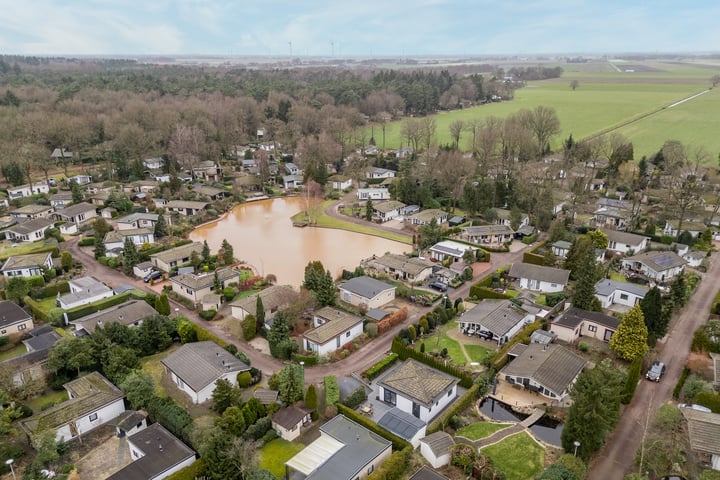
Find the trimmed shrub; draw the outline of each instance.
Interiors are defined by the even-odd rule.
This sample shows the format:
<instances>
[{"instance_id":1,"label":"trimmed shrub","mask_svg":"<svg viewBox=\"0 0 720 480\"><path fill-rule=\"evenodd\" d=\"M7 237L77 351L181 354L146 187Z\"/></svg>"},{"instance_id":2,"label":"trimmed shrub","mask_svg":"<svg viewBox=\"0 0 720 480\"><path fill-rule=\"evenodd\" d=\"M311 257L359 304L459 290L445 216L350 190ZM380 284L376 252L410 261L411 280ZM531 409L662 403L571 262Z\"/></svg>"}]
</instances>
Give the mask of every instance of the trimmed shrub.
<instances>
[{"instance_id":1,"label":"trimmed shrub","mask_svg":"<svg viewBox=\"0 0 720 480\"><path fill-rule=\"evenodd\" d=\"M342 399L342 404L350 408L355 409L367 399L367 394L364 386L360 386L343 400Z\"/></svg>"},{"instance_id":2,"label":"trimmed shrub","mask_svg":"<svg viewBox=\"0 0 720 480\"><path fill-rule=\"evenodd\" d=\"M204 459L200 458L190 465L174 473L167 477L166 476L167 480L195 480L198 478L204 478L205 472L205 466Z\"/></svg>"},{"instance_id":3,"label":"trimmed shrub","mask_svg":"<svg viewBox=\"0 0 720 480\"><path fill-rule=\"evenodd\" d=\"M536 330L542 328L542 324L540 321L536 321L531 324L526 326L514 337L508 342L504 344L502 348L493 356L491 363L492 367L499 371L507 362L507 353L515 344L520 343L529 344L531 334Z\"/></svg>"},{"instance_id":4,"label":"trimmed shrub","mask_svg":"<svg viewBox=\"0 0 720 480\"><path fill-rule=\"evenodd\" d=\"M369 418L342 404L337 404L337 413L342 415L384 438L392 442L392 448L395 450L400 450L412 445L405 440L383 428Z\"/></svg>"},{"instance_id":5,"label":"trimmed shrub","mask_svg":"<svg viewBox=\"0 0 720 480\"><path fill-rule=\"evenodd\" d=\"M372 473L367 478L367 480L398 480L404 475L404 471L407 469L411 456L413 452L413 448L410 446L394 452L390 457L386 460Z\"/></svg>"},{"instance_id":6,"label":"trimmed shrub","mask_svg":"<svg viewBox=\"0 0 720 480\"><path fill-rule=\"evenodd\" d=\"M78 246L82 247L93 246L95 245L95 237L93 236L83 237L78 243Z\"/></svg>"},{"instance_id":7,"label":"trimmed shrub","mask_svg":"<svg viewBox=\"0 0 720 480\"><path fill-rule=\"evenodd\" d=\"M533 243L537 240L539 234L535 233L533 235L527 236L523 238L522 238L521 242L524 244L529 245Z\"/></svg>"},{"instance_id":8,"label":"trimmed shrub","mask_svg":"<svg viewBox=\"0 0 720 480\"><path fill-rule=\"evenodd\" d=\"M388 369L398 358L398 353L392 353L387 356L371 367L366 371L364 376L371 381L379 375Z\"/></svg>"},{"instance_id":9,"label":"trimmed shrub","mask_svg":"<svg viewBox=\"0 0 720 480\"><path fill-rule=\"evenodd\" d=\"M87 305L83 305L66 311L67 316L69 321L72 321L82 317L120 304L133 298L138 299L143 299L144 296L140 297L135 292L129 291L131 292L126 292L119 295L112 296L95 303Z\"/></svg>"},{"instance_id":10,"label":"trimmed shrub","mask_svg":"<svg viewBox=\"0 0 720 480\"><path fill-rule=\"evenodd\" d=\"M33 289L29 294L31 298L36 299L52 297L56 297L58 293L62 294L67 293L70 291L69 283L64 281L60 282L40 288Z\"/></svg>"},{"instance_id":11,"label":"trimmed shrub","mask_svg":"<svg viewBox=\"0 0 720 480\"><path fill-rule=\"evenodd\" d=\"M227 348L228 343L207 330L197 325L196 326L196 330L197 334L198 342L209 340L214 342L223 348ZM243 352L239 352L235 355L239 358L244 361L239 355L239 354ZM245 363L249 365L249 361Z\"/></svg>"},{"instance_id":12,"label":"trimmed shrub","mask_svg":"<svg viewBox=\"0 0 720 480\"><path fill-rule=\"evenodd\" d=\"M428 426L426 431L427 435L442 430L452 417L459 414L469 407L476 397L480 387L478 384L473 384L460 398L453 403L438 417L431 423Z\"/></svg>"},{"instance_id":13,"label":"trimmed shrub","mask_svg":"<svg viewBox=\"0 0 720 480\"><path fill-rule=\"evenodd\" d=\"M336 376L329 375L324 377L325 397L325 405L334 405L338 403L340 399L339 387Z\"/></svg>"},{"instance_id":14,"label":"trimmed shrub","mask_svg":"<svg viewBox=\"0 0 720 480\"><path fill-rule=\"evenodd\" d=\"M213 319L217 313L215 309L209 309L211 310L206 310L198 312L198 315L203 319L207 321L209 321Z\"/></svg>"},{"instance_id":15,"label":"trimmed shrub","mask_svg":"<svg viewBox=\"0 0 720 480\"><path fill-rule=\"evenodd\" d=\"M471 289L470 295L478 299L508 299L512 298L511 296L501 292L496 292L495 290L485 287L479 287L473 286Z\"/></svg>"},{"instance_id":16,"label":"trimmed shrub","mask_svg":"<svg viewBox=\"0 0 720 480\"><path fill-rule=\"evenodd\" d=\"M523 263L533 264L538 265L545 265L545 258L544 256L528 252L524 252L523 257Z\"/></svg>"},{"instance_id":17,"label":"trimmed shrub","mask_svg":"<svg viewBox=\"0 0 720 480\"><path fill-rule=\"evenodd\" d=\"M446 364L437 360L432 356L426 353L422 353L406 346L397 337L393 339L391 351L397 353L400 360L405 360L411 358L425 364L456 377L460 379L459 385L465 388L470 388L473 384L472 378L468 373L457 367Z\"/></svg>"},{"instance_id":18,"label":"trimmed shrub","mask_svg":"<svg viewBox=\"0 0 720 480\"><path fill-rule=\"evenodd\" d=\"M690 373L690 369L688 367L684 367L679 378L677 383L674 388L672 395L675 400L679 399L681 393L685 383Z\"/></svg>"},{"instance_id":19,"label":"trimmed shrub","mask_svg":"<svg viewBox=\"0 0 720 480\"><path fill-rule=\"evenodd\" d=\"M271 419L268 415L259 419L252 425L243 433L243 438L247 440L249 439L254 440L258 440L262 438L272 427Z\"/></svg>"},{"instance_id":20,"label":"trimmed shrub","mask_svg":"<svg viewBox=\"0 0 720 480\"><path fill-rule=\"evenodd\" d=\"M641 376L642 366L642 357L638 357L631 364L623 391L621 395L621 402L624 404L629 404L633 397Z\"/></svg>"},{"instance_id":21,"label":"trimmed shrub","mask_svg":"<svg viewBox=\"0 0 720 480\"><path fill-rule=\"evenodd\" d=\"M245 371L240 373L239 373L237 377L238 385L241 388L246 388L252 385L252 376L249 371Z\"/></svg>"},{"instance_id":22,"label":"trimmed shrub","mask_svg":"<svg viewBox=\"0 0 720 480\"><path fill-rule=\"evenodd\" d=\"M293 361L297 363L304 362L304 365L309 366L314 366L318 364L318 357L316 354L306 355L302 355L293 353L291 357Z\"/></svg>"},{"instance_id":23,"label":"trimmed shrub","mask_svg":"<svg viewBox=\"0 0 720 480\"><path fill-rule=\"evenodd\" d=\"M713 413L720 413L720 395L712 392L701 392L696 395L695 399L695 403L706 407L710 409Z\"/></svg>"}]
</instances>

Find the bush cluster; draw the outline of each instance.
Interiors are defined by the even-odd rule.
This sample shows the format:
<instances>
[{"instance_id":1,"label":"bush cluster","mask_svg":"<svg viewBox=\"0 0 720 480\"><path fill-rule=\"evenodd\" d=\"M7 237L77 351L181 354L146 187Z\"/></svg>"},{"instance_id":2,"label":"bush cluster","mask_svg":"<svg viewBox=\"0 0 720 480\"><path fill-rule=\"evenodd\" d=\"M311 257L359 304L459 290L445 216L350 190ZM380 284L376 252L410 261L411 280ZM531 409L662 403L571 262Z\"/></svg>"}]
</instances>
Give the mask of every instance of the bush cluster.
<instances>
[{"instance_id":1,"label":"bush cluster","mask_svg":"<svg viewBox=\"0 0 720 480\"><path fill-rule=\"evenodd\" d=\"M325 405L334 405L340 401L339 387L336 376L329 375L324 377L325 396Z\"/></svg>"},{"instance_id":2,"label":"bush cluster","mask_svg":"<svg viewBox=\"0 0 720 480\"><path fill-rule=\"evenodd\" d=\"M364 386L360 386L343 400L342 404L352 409L356 408L366 400L367 400L367 394Z\"/></svg>"},{"instance_id":3,"label":"bush cluster","mask_svg":"<svg viewBox=\"0 0 720 480\"><path fill-rule=\"evenodd\" d=\"M379 375L388 369L398 358L398 353L392 353L387 356L368 369L365 373L366 378L371 381Z\"/></svg>"}]
</instances>

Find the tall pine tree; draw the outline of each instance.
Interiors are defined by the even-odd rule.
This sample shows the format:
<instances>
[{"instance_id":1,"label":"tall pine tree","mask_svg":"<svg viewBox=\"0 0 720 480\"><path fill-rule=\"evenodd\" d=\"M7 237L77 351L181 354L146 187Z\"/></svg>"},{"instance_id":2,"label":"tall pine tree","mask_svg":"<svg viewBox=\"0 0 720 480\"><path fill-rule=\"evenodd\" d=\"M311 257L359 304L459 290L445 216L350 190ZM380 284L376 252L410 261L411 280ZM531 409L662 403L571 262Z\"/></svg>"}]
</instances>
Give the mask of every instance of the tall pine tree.
<instances>
[{"instance_id":1,"label":"tall pine tree","mask_svg":"<svg viewBox=\"0 0 720 480\"><path fill-rule=\"evenodd\" d=\"M663 305L661 292L658 287L654 287L648 291L643 299L639 303L641 310L642 310L645 324L648 330L648 339L650 344L654 345L656 339L663 337L667 333L668 321L668 316L663 314Z\"/></svg>"},{"instance_id":2,"label":"tall pine tree","mask_svg":"<svg viewBox=\"0 0 720 480\"><path fill-rule=\"evenodd\" d=\"M123 266L122 264L123 272L127 275L131 275L133 272L133 267L139 263L139 255L136 247L131 238L126 236L123 249Z\"/></svg>"},{"instance_id":3,"label":"tall pine tree","mask_svg":"<svg viewBox=\"0 0 720 480\"><path fill-rule=\"evenodd\" d=\"M619 357L628 361L632 361L639 357L643 357L648 351L647 339L648 337L648 330L645 324L642 310L639 304L636 305L624 315L620 324L610 340L610 346L611 350L615 351Z\"/></svg>"},{"instance_id":4,"label":"tall pine tree","mask_svg":"<svg viewBox=\"0 0 720 480\"><path fill-rule=\"evenodd\" d=\"M154 229L154 238L162 238L168 235L168 229L167 224L162 213L160 213L156 222Z\"/></svg>"},{"instance_id":5,"label":"tall pine tree","mask_svg":"<svg viewBox=\"0 0 720 480\"><path fill-rule=\"evenodd\" d=\"M576 280L575 289L573 297L573 306L584 310L597 311L601 311L601 307L599 302L595 296L595 289L597 266L595 259L594 248L584 248L578 251L578 255L575 266L576 270L575 275Z\"/></svg>"}]
</instances>

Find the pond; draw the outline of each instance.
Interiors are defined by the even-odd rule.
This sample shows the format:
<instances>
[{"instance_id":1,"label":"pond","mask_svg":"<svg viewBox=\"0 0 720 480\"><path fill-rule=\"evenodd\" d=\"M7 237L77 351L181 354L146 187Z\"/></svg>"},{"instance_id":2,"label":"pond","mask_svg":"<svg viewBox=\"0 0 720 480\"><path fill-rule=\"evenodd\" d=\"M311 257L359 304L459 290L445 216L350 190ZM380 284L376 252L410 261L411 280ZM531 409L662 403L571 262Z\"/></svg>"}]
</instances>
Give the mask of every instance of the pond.
<instances>
[{"instance_id":1,"label":"pond","mask_svg":"<svg viewBox=\"0 0 720 480\"><path fill-rule=\"evenodd\" d=\"M480 404L480 411L488 417L494 420L505 422L520 422L530 415L515 412L509 405L490 398L485 398ZM551 445L561 446L561 436L564 426L564 424L545 415L537 422L530 427L530 429L536 437Z\"/></svg>"},{"instance_id":2,"label":"pond","mask_svg":"<svg viewBox=\"0 0 720 480\"><path fill-rule=\"evenodd\" d=\"M198 227L189 236L194 241L207 241L212 251L217 252L223 240L227 239L234 248L235 257L255 266L261 275L274 274L280 284L287 284L297 287L303 282L304 269L308 262L318 260L336 277L345 269L353 270L361 260L375 254L379 256L387 252L402 253L411 250L410 245L364 234L334 229L308 227L302 228L294 227L291 220L292 216L305 208L305 200L301 197L284 197L240 204L220 220Z\"/></svg>"}]
</instances>

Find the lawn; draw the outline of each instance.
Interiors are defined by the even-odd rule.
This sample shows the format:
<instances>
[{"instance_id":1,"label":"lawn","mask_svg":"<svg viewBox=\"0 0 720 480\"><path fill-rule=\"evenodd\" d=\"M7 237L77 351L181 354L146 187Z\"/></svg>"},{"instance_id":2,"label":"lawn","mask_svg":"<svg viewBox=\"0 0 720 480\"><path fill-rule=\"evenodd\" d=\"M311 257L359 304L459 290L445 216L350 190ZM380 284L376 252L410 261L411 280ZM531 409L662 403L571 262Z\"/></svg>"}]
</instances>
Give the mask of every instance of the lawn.
<instances>
[{"instance_id":1,"label":"lawn","mask_svg":"<svg viewBox=\"0 0 720 480\"><path fill-rule=\"evenodd\" d=\"M266 444L260 451L258 466L271 472L277 478L284 478L285 474L285 463L304 448L304 445L296 442L290 442L280 438L277 438Z\"/></svg>"},{"instance_id":2,"label":"lawn","mask_svg":"<svg viewBox=\"0 0 720 480\"><path fill-rule=\"evenodd\" d=\"M14 347L7 350L3 350L0 354L0 361L2 361L17 357L27 352L25 345L21 342Z\"/></svg>"},{"instance_id":3,"label":"lawn","mask_svg":"<svg viewBox=\"0 0 720 480\"><path fill-rule=\"evenodd\" d=\"M48 247L57 246L58 244L57 240L53 238L34 242L26 242L13 245L13 243L7 240L0 242L0 260L4 260L11 256L29 254Z\"/></svg>"},{"instance_id":4,"label":"lawn","mask_svg":"<svg viewBox=\"0 0 720 480\"><path fill-rule=\"evenodd\" d=\"M481 453L491 458L494 464L498 468L506 475L506 480L525 480L533 478L543 470L544 462L544 448L538 445L525 431L511 436L497 443L481 449Z\"/></svg>"},{"instance_id":5,"label":"lawn","mask_svg":"<svg viewBox=\"0 0 720 480\"><path fill-rule=\"evenodd\" d=\"M656 152L666 139L676 139L688 144L703 145L711 152L720 151L720 137L714 134L713 127L720 119L720 93L716 90L670 109L664 108L709 87L708 79L718 71L708 69L700 69L691 65L681 66L665 64L654 64L661 71L630 74L617 71L608 64L601 71L579 68L563 65L566 71L562 78L528 83L526 88L517 89L514 100L435 114L437 144L451 143L449 125L456 120L467 120L492 116L505 117L522 109L531 109L539 105L555 107L559 118L562 132L554 138L554 148L571 134L578 140L616 127L634 143L635 159ZM375 129L375 138L379 147L395 148L408 143L400 137L403 120L386 124L384 136ZM468 149L471 138L466 132L461 139L461 148ZM569 88L570 79L578 79L580 83L575 92ZM657 111L661 112L642 118ZM629 125L624 124L639 120Z\"/></svg>"},{"instance_id":6,"label":"lawn","mask_svg":"<svg viewBox=\"0 0 720 480\"><path fill-rule=\"evenodd\" d=\"M182 346L178 344L174 344L168 349L151 356L145 357L142 360L142 371L146 372L152 377L155 384L157 396L165 396L166 394L165 390L161 383L164 372L164 368L160 361L172 352Z\"/></svg>"},{"instance_id":7,"label":"lawn","mask_svg":"<svg viewBox=\"0 0 720 480\"><path fill-rule=\"evenodd\" d=\"M62 391L57 391L37 397L27 402L27 404L36 414L53 406L61 403L69 399L67 391L63 389Z\"/></svg>"},{"instance_id":8,"label":"lawn","mask_svg":"<svg viewBox=\"0 0 720 480\"><path fill-rule=\"evenodd\" d=\"M627 277L626 279L625 275L620 272L612 271L612 269L609 273L609 278L614 281L623 282L627 282Z\"/></svg>"},{"instance_id":9,"label":"lawn","mask_svg":"<svg viewBox=\"0 0 720 480\"><path fill-rule=\"evenodd\" d=\"M464 344L465 351L470 358L472 362L483 363L484 359L492 356L496 352L492 349L490 349L482 345L470 344Z\"/></svg>"},{"instance_id":10,"label":"lawn","mask_svg":"<svg viewBox=\"0 0 720 480\"><path fill-rule=\"evenodd\" d=\"M510 426L512 424L483 422L479 422L463 427L455 433L471 440L477 440L485 438L502 429Z\"/></svg>"},{"instance_id":11,"label":"lawn","mask_svg":"<svg viewBox=\"0 0 720 480\"><path fill-rule=\"evenodd\" d=\"M403 243L412 244L412 237L405 234L390 232L376 228L370 225L362 225L328 216L324 213L324 209L335 201L333 200L328 200L322 203L322 211L316 219L315 226L328 228L332 228L350 231L363 234L376 236ZM305 211L301 211L292 217L292 221L297 222L306 222Z\"/></svg>"}]
</instances>

